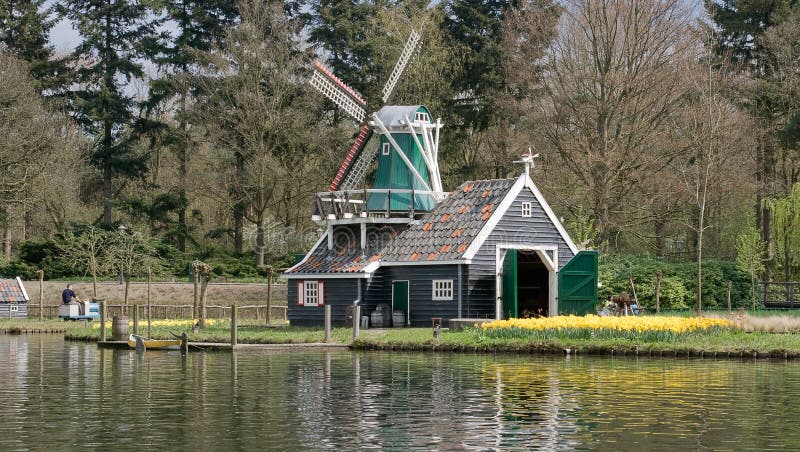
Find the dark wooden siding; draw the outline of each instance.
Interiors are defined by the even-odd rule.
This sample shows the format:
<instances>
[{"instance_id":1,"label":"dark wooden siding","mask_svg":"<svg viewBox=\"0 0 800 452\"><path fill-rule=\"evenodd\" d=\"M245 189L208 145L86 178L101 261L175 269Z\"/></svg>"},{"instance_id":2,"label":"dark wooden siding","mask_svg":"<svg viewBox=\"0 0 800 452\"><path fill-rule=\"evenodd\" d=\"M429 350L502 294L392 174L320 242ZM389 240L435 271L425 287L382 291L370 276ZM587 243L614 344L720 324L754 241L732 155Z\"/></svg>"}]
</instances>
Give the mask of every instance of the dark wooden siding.
<instances>
[{"instance_id":1,"label":"dark wooden siding","mask_svg":"<svg viewBox=\"0 0 800 452\"><path fill-rule=\"evenodd\" d=\"M27 303L20 303L16 305L19 310L11 312L11 318L27 318ZM10 305L7 303L0 303L0 319L8 319L9 315Z\"/></svg>"},{"instance_id":2,"label":"dark wooden siding","mask_svg":"<svg viewBox=\"0 0 800 452\"><path fill-rule=\"evenodd\" d=\"M391 305L391 287L392 281L403 280L409 280L409 305L411 325L422 327L431 326L431 317L441 317L445 320L458 317L458 298L459 294L458 281L458 265L411 265L409 266L391 266L382 268L384 282L386 303ZM433 280L453 280L454 291L452 300L433 301ZM462 275L462 291L463 289L465 275Z\"/></svg>"},{"instance_id":3,"label":"dark wooden siding","mask_svg":"<svg viewBox=\"0 0 800 452\"><path fill-rule=\"evenodd\" d=\"M315 280L324 281L325 293L325 303L332 306L332 321L336 326L345 324L346 307L351 306L358 297L358 279L319 279ZM307 325L322 326L324 322L324 306L314 307L298 306L297 301L297 283L303 280L289 279L287 286L288 317L292 326L302 326ZM362 293L365 289L367 281L362 280Z\"/></svg>"},{"instance_id":4,"label":"dark wooden siding","mask_svg":"<svg viewBox=\"0 0 800 452\"><path fill-rule=\"evenodd\" d=\"M469 271L469 305L477 313L473 316L482 317L484 313L489 317L494 317L496 300L495 271L496 249L497 244L540 245L554 245L558 247L558 264L559 270L575 256L532 193L529 189L523 188L508 210L473 258ZM531 202L532 208L532 218L523 218L521 212L521 206L523 202Z\"/></svg>"}]
</instances>

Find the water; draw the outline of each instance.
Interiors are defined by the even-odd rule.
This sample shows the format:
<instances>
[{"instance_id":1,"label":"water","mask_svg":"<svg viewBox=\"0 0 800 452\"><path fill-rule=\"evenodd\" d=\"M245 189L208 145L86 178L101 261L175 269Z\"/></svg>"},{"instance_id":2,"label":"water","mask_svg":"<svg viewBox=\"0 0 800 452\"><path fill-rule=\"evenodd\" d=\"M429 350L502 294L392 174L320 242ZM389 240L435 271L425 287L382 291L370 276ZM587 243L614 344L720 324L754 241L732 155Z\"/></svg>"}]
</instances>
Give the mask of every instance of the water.
<instances>
[{"instance_id":1,"label":"water","mask_svg":"<svg viewBox=\"0 0 800 452\"><path fill-rule=\"evenodd\" d=\"M55 335L0 336L0 450L146 450L349 450L375 448L398 449L532 449L695 450L800 449L800 429L794 428L800 412L800 363L702 360L527 356L497 356L365 353L343 351L206 353L148 352L141 356L127 350L101 350L90 344L65 342Z\"/></svg>"}]
</instances>

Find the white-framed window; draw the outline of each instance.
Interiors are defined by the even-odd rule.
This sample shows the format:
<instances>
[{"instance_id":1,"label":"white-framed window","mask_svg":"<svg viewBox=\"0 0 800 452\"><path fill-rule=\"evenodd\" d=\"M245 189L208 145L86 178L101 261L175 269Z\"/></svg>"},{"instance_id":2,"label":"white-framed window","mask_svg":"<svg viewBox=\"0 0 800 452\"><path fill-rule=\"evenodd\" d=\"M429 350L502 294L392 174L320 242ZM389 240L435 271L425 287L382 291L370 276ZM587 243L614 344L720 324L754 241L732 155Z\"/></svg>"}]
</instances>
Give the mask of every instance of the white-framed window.
<instances>
[{"instance_id":1,"label":"white-framed window","mask_svg":"<svg viewBox=\"0 0 800 452\"><path fill-rule=\"evenodd\" d=\"M453 300L453 280L433 280L432 287L432 299L437 301L446 300Z\"/></svg>"},{"instance_id":2,"label":"white-framed window","mask_svg":"<svg viewBox=\"0 0 800 452\"><path fill-rule=\"evenodd\" d=\"M521 216L524 218L528 218L532 217L532 203L530 202L522 202L521 207Z\"/></svg>"},{"instance_id":3,"label":"white-framed window","mask_svg":"<svg viewBox=\"0 0 800 452\"><path fill-rule=\"evenodd\" d=\"M430 122L430 118L428 114L423 112L416 112L415 115L415 122L423 122L428 123Z\"/></svg>"},{"instance_id":4,"label":"white-framed window","mask_svg":"<svg viewBox=\"0 0 800 452\"><path fill-rule=\"evenodd\" d=\"M10 311L13 312L18 312L19 308L18 304L14 303L11 303L10 306Z\"/></svg>"},{"instance_id":5,"label":"white-framed window","mask_svg":"<svg viewBox=\"0 0 800 452\"><path fill-rule=\"evenodd\" d=\"M310 280L297 282L297 304L303 306L324 306L324 281Z\"/></svg>"},{"instance_id":6,"label":"white-framed window","mask_svg":"<svg viewBox=\"0 0 800 452\"><path fill-rule=\"evenodd\" d=\"M390 153L391 147L390 143L386 142L382 144L382 155L386 156L391 154Z\"/></svg>"}]
</instances>

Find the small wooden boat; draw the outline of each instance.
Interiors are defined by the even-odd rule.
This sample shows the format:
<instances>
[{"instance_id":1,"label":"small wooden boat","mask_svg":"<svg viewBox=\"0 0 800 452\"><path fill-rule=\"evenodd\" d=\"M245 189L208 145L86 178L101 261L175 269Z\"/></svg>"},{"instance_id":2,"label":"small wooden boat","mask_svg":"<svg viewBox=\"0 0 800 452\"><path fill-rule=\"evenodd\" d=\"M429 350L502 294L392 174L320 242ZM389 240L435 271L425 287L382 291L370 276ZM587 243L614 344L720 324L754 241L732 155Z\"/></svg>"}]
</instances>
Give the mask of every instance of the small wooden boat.
<instances>
[{"instance_id":1,"label":"small wooden boat","mask_svg":"<svg viewBox=\"0 0 800 452\"><path fill-rule=\"evenodd\" d=\"M188 342L188 339L185 333L180 336L175 335L177 339L152 339L133 334L130 334L128 341L129 347L139 350L186 350Z\"/></svg>"}]
</instances>

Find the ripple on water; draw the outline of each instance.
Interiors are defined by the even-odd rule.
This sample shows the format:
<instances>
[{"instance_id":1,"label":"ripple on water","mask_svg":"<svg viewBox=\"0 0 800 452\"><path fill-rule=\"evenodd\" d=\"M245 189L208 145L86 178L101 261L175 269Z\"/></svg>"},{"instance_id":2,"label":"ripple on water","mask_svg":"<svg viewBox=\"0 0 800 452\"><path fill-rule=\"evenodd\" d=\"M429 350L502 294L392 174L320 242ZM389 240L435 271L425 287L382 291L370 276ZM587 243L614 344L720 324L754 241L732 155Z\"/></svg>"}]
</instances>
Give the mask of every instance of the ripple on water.
<instances>
[{"instance_id":1,"label":"ripple on water","mask_svg":"<svg viewBox=\"0 0 800 452\"><path fill-rule=\"evenodd\" d=\"M800 364L792 363L665 359L451 355L321 352L194 353L184 357L177 353L147 353L141 356L126 350L99 350L90 344L64 343L59 337L43 336L0 336L0 450L59 449L158 448L209 450L322 449L572 449L601 448L654 450L791 448L800 443L800 435L791 421L799 415L796 400L800 393Z\"/></svg>"}]
</instances>

